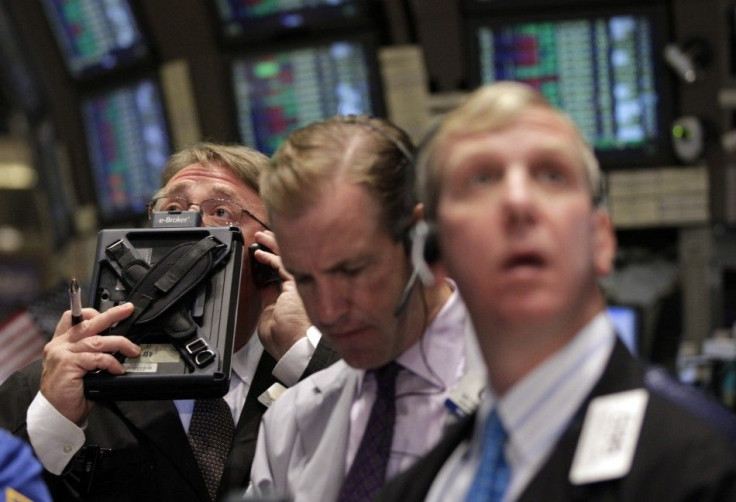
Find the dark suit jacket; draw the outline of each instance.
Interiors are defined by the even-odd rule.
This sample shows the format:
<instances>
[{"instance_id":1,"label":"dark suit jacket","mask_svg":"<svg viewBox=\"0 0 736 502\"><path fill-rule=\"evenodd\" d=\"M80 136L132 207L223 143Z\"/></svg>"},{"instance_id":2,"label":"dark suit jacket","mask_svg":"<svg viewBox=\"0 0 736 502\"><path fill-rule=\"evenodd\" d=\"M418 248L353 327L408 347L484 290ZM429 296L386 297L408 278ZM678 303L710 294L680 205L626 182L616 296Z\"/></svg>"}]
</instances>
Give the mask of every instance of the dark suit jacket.
<instances>
[{"instance_id":1,"label":"dark suit jacket","mask_svg":"<svg viewBox=\"0 0 736 502\"><path fill-rule=\"evenodd\" d=\"M736 415L695 391L675 382L658 371L648 371L618 341L603 375L577 413L553 450L550 457L519 497L520 502L561 502L601 500L632 501L736 501L736 445L733 434L736 426ZM650 397L633 463L629 474L620 479L577 486L571 484L568 478L586 410L591 398L642 387L649 389ZM389 482L375 499L382 501L423 501L436 475L446 460L459 444L472 436L474 417L469 417L452 429L434 449L409 469Z\"/></svg>"},{"instance_id":2,"label":"dark suit jacket","mask_svg":"<svg viewBox=\"0 0 736 502\"><path fill-rule=\"evenodd\" d=\"M209 499L203 479L200 473L175 407L172 401L97 402L88 417L85 445L61 477L44 471L44 476L55 501L78 500L131 501L204 501ZM222 480L218 499L231 490L245 487L248 482L261 418L266 409L256 398L276 381L271 373L275 364L273 358L264 352L257 369L238 422ZM0 426L26 439L26 411L39 388L42 362L36 361L12 376L0 388ZM335 354L326 344L320 343L303 377L334 362Z\"/></svg>"}]
</instances>

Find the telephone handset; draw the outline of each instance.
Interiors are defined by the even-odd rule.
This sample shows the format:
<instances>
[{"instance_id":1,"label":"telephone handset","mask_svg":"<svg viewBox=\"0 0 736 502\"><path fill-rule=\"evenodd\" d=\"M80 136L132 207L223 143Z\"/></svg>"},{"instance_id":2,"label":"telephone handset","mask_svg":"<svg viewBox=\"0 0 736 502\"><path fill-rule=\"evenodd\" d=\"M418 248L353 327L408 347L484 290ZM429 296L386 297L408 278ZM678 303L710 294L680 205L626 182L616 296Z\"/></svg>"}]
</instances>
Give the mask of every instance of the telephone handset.
<instances>
[{"instance_id":1,"label":"telephone handset","mask_svg":"<svg viewBox=\"0 0 736 502\"><path fill-rule=\"evenodd\" d=\"M251 272L254 283L257 287L262 288L274 283L279 284L282 280L279 274L278 270L266 264L262 263L256 259L254 254L256 250L262 250L266 252L272 252L269 248L257 243L255 243L249 246L248 250L251 268Z\"/></svg>"}]
</instances>

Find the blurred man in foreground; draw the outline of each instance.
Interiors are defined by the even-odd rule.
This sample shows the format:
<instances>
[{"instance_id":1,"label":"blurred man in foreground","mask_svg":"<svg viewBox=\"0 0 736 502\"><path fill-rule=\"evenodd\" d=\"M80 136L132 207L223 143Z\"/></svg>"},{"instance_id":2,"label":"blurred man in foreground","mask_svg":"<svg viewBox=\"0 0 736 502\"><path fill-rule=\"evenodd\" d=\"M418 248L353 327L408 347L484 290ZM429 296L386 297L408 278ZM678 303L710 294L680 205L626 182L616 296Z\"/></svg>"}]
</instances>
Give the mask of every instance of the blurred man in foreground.
<instances>
[{"instance_id":1,"label":"blurred man in foreground","mask_svg":"<svg viewBox=\"0 0 736 502\"><path fill-rule=\"evenodd\" d=\"M379 500L490 500L521 501L620 500L736 500L736 458L733 439L734 415L692 390L677 383L659 371L647 369L630 354L614 332L597 279L611 272L616 246L614 230L604 205L600 170L593 153L571 121L528 86L512 83L498 83L475 91L465 103L446 117L422 154L419 173L428 219L436 225L443 263L466 301L488 371L488 391L477 414L452 432L430 454L385 489Z\"/></svg>"}]
</instances>

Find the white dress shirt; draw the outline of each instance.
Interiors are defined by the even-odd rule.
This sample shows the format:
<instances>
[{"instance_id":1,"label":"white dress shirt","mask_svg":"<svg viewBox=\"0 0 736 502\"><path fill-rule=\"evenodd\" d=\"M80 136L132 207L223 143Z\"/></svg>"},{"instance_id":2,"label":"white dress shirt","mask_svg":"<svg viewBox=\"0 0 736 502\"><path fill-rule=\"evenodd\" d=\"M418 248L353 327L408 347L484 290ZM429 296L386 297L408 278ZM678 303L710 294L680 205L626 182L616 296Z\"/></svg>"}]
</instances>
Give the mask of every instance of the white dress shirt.
<instances>
[{"instance_id":1,"label":"white dress shirt","mask_svg":"<svg viewBox=\"0 0 736 502\"><path fill-rule=\"evenodd\" d=\"M466 370L465 335L464 329L467 325L467 313L456 289L418 342L402 353L396 361L402 366L396 382L396 419L390 457L387 469L387 479L406 469L438 442L446 425L454 418L445 403L449 393L458 382ZM373 374L364 371L350 413L350 431L346 457L346 474L352 464L364 433L376 394L376 382Z\"/></svg>"},{"instance_id":2,"label":"white dress shirt","mask_svg":"<svg viewBox=\"0 0 736 502\"><path fill-rule=\"evenodd\" d=\"M57 411L39 391L29 407L26 418L28 435L36 455L46 469L53 474L60 475L79 449L83 446L85 441L84 426L80 427ZM224 397L231 409L236 425L243 407L260 359L264 349L256 332L254 332L247 344L233 354L231 379L228 393ZM320 335L318 331L297 342L281 359L282 369L286 375L302 374L319 340ZM188 431L195 400L178 400L173 402L178 410L184 430ZM274 376L279 379L274 368Z\"/></svg>"},{"instance_id":3,"label":"white dress shirt","mask_svg":"<svg viewBox=\"0 0 736 502\"><path fill-rule=\"evenodd\" d=\"M295 342L276 364L272 372L273 376L287 387L291 387L298 382L307 366L321 338L321 333L314 325L307 329L306 336Z\"/></svg>"},{"instance_id":4,"label":"white dress shirt","mask_svg":"<svg viewBox=\"0 0 736 502\"><path fill-rule=\"evenodd\" d=\"M496 407L508 436L505 452L511 471L510 484L505 497L506 502L516 500L545 462L576 411L602 375L615 343L615 333L612 325L605 313L601 313L592 320L573 340L516 384L500 400L487 391L477 415L472 439L460 444L442 467L431 487L427 497L427 502L437 502L449 500L464 500L479 465L481 454L485 421L492 408Z\"/></svg>"},{"instance_id":5,"label":"white dress shirt","mask_svg":"<svg viewBox=\"0 0 736 502\"><path fill-rule=\"evenodd\" d=\"M234 423L237 423L255 374L260 359L264 349L258 337L253 335L246 345L233 354L230 384L227 394L223 397L230 407ZM172 401L178 411L184 429L187 434L195 402L194 399Z\"/></svg>"}]
</instances>

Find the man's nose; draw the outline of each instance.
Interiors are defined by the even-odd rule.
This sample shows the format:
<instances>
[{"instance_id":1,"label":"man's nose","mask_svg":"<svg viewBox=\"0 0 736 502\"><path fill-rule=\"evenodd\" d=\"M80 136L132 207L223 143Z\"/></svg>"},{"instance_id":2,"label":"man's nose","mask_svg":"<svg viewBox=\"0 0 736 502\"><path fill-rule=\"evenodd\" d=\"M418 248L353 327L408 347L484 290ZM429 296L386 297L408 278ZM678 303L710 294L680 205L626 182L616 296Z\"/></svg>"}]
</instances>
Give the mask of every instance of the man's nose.
<instances>
[{"instance_id":1,"label":"man's nose","mask_svg":"<svg viewBox=\"0 0 736 502\"><path fill-rule=\"evenodd\" d=\"M513 205L528 203L531 197L531 183L530 174L521 166L517 166L508 170L505 177L504 190L504 200Z\"/></svg>"},{"instance_id":2,"label":"man's nose","mask_svg":"<svg viewBox=\"0 0 736 502\"><path fill-rule=\"evenodd\" d=\"M333 280L319 284L317 287L316 298L317 320L319 324L325 327L337 325L346 311L347 299L345 293L339 285Z\"/></svg>"},{"instance_id":3,"label":"man's nose","mask_svg":"<svg viewBox=\"0 0 736 502\"><path fill-rule=\"evenodd\" d=\"M509 222L515 226L521 223L527 223L532 220L533 211L534 189L532 175L522 165L515 168L509 169L506 174L503 185L502 205Z\"/></svg>"}]
</instances>

